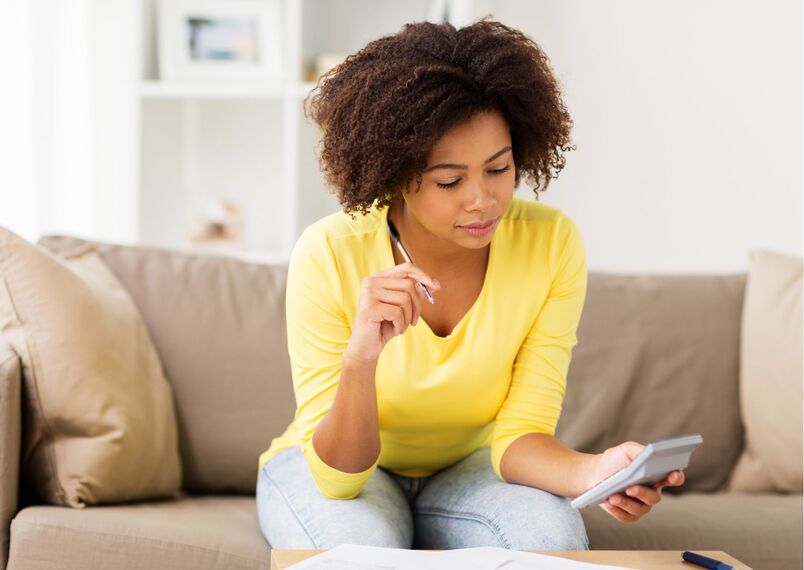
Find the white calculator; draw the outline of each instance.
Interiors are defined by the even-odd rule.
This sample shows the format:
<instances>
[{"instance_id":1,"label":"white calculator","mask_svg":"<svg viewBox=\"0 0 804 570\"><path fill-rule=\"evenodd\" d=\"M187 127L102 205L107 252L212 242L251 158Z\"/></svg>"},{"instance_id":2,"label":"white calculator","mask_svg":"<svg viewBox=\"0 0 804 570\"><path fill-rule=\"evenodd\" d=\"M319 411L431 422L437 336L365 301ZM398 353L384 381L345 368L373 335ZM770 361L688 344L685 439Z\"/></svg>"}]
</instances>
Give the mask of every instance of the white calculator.
<instances>
[{"instance_id":1,"label":"white calculator","mask_svg":"<svg viewBox=\"0 0 804 570\"><path fill-rule=\"evenodd\" d=\"M689 434L658 440L650 443L624 468L598 483L571 501L571 506L575 508L583 508L601 503L614 494L622 492L633 485L644 485L649 486L662 480L672 471L682 470L688 466L691 454L698 445L704 440L700 434Z\"/></svg>"}]
</instances>

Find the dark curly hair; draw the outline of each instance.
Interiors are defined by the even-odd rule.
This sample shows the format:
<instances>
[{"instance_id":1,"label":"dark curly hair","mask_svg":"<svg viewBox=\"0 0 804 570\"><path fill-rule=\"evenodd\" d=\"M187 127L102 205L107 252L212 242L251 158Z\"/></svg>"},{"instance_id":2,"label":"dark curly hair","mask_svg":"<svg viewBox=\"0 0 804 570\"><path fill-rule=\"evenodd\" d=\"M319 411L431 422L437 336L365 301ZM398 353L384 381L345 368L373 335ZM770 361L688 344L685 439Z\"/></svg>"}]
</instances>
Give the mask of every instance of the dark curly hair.
<instances>
[{"instance_id":1,"label":"dark curly hair","mask_svg":"<svg viewBox=\"0 0 804 570\"><path fill-rule=\"evenodd\" d=\"M538 45L521 32L491 19L489 14L458 30L450 23L417 22L405 24L399 32L372 41L321 76L313 91L304 100L305 118L312 118L321 129L319 164L329 186L334 189L345 212L361 211L365 216L374 203L379 207L389 204L415 178L418 192L430 152L443 133L478 113L496 109L502 113L509 127L516 170L515 187L523 175L532 185L537 200L541 185L545 190L551 178L556 178L566 163L562 151L574 150L569 137L572 123L547 57Z\"/></svg>"}]
</instances>

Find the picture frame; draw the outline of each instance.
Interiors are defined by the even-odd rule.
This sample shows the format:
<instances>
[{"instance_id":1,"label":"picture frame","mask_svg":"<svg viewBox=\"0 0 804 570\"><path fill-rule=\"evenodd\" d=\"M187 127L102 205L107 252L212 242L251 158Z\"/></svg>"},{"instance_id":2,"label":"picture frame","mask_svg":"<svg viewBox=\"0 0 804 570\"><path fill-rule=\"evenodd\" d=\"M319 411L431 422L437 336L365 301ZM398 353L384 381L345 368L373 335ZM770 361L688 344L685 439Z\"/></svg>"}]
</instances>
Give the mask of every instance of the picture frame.
<instances>
[{"instance_id":1,"label":"picture frame","mask_svg":"<svg viewBox=\"0 0 804 570\"><path fill-rule=\"evenodd\" d=\"M193 81L243 81L280 82L283 76L281 51L284 44L281 0L160 0L158 8L158 59L160 80L170 82Z\"/></svg>"}]
</instances>

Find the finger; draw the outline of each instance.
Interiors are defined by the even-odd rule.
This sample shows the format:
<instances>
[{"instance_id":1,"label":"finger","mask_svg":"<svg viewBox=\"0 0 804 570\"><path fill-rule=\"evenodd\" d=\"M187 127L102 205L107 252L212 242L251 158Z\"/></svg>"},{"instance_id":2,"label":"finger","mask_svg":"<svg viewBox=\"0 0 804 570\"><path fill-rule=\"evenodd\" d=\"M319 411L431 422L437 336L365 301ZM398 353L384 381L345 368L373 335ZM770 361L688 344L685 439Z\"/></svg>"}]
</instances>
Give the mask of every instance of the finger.
<instances>
[{"instance_id":1,"label":"finger","mask_svg":"<svg viewBox=\"0 0 804 570\"><path fill-rule=\"evenodd\" d=\"M643 451L646 446L645 445L635 441L627 441L622 444L623 448L630 459L632 460Z\"/></svg>"},{"instance_id":2,"label":"finger","mask_svg":"<svg viewBox=\"0 0 804 570\"><path fill-rule=\"evenodd\" d=\"M653 487L659 489L666 486L678 486L682 485L685 481L685 474L681 471L674 471L670 473L656 485Z\"/></svg>"},{"instance_id":3,"label":"finger","mask_svg":"<svg viewBox=\"0 0 804 570\"><path fill-rule=\"evenodd\" d=\"M628 513L620 508L612 505L606 502L600 504L600 506L612 516L617 519L623 522L633 522L634 518L630 513Z\"/></svg>"},{"instance_id":4,"label":"finger","mask_svg":"<svg viewBox=\"0 0 804 570\"><path fill-rule=\"evenodd\" d=\"M428 287L439 289L441 284L435 279L426 273L420 268L409 262L405 262L377 273L380 275L386 276L411 277L421 282L425 283Z\"/></svg>"},{"instance_id":5,"label":"finger","mask_svg":"<svg viewBox=\"0 0 804 570\"><path fill-rule=\"evenodd\" d=\"M668 477L669 485L674 486L679 486L685 483L685 475L683 471L676 471L671 473Z\"/></svg>"},{"instance_id":6,"label":"finger","mask_svg":"<svg viewBox=\"0 0 804 570\"><path fill-rule=\"evenodd\" d=\"M618 507L613 506L607 503L608 502L604 502L599 505L612 516L617 519L623 522L634 522L638 519L636 517Z\"/></svg>"},{"instance_id":7,"label":"finger","mask_svg":"<svg viewBox=\"0 0 804 570\"><path fill-rule=\"evenodd\" d=\"M412 297L424 301L431 302L432 292L439 290L441 287L440 283L435 279L428 276L423 277L418 274L409 274L403 276L402 279L410 283L414 286ZM419 307L420 312L421 307Z\"/></svg>"},{"instance_id":8,"label":"finger","mask_svg":"<svg viewBox=\"0 0 804 570\"><path fill-rule=\"evenodd\" d=\"M410 324L414 325L418 323L418 318L421 313L423 291L419 282L408 278L388 277L376 279L376 284L382 288L398 291L402 291L407 294L411 307L411 313Z\"/></svg>"},{"instance_id":9,"label":"finger","mask_svg":"<svg viewBox=\"0 0 804 570\"><path fill-rule=\"evenodd\" d=\"M647 513L651 509L650 505L646 504L639 500L624 496L620 494L616 494L609 498L609 503L614 506L619 508L632 515L641 516Z\"/></svg>"},{"instance_id":10,"label":"finger","mask_svg":"<svg viewBox=\"0 0 804 570\"><path fill-rule=\"evenodd\" d=\"M379 316L383 320L392 322L394 326L394 331L395 335L401 334L405 328L405 320L404 313L398 305L379 302L378 307Z\"/></svg>"},{"instance_id":11,"label":"finger","mask_svg":"<svg viewBox=\"0 0 804 570\"><path fill-rule=\"evenodd\" d=\"M376 295L376 299L381 302L399 307L403 313L403 327L407 328L412 321L413 315L413 310L409 292L407 291L400 291L381 288Z\"/></svg>"},{"instance_id":12,"label":"finger","mask_svg":"<svg viewBox=\"0 0 804 570\"><path fill-rule=\"evenodd\" d=\"M380 334L381 332L383 342L386 342L397 335L397 326L394 321L378 313L379 317L370 316L368 321L375 322L379 321L380 329Z\"/></svg>"},{"instance_id":13,"label":"finger","mask_svg":"<svg viewBox=\"0 0 804 570\"><path fill-rule=\"evenodd\" d=\"M627 496L632 497L648 505L653 506L661 501L661 496L660 489L655 489L655 488L642 485L638 485L627 488L625 492Z\"/></svg>"}]
</instances>

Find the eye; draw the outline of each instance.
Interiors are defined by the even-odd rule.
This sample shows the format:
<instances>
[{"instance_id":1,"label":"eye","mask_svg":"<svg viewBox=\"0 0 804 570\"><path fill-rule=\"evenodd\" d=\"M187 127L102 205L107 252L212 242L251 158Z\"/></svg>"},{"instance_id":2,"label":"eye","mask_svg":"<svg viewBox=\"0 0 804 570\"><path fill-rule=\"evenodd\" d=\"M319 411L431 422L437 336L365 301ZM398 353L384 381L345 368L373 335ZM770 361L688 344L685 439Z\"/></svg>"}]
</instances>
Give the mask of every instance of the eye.
<instances>
[{"instance_id":1,"label":"eye","mask_svg":"<svg viewBox=\"0 0 804 570\"><path fill-rule=\"evenodd\" d=\"M438 186L442 188L448 189L456 186L460 180L459 179L450 183L437 183ZM510 169L510 165L506 165L505 167L500 169L494 170L490 170L489 173L497 175L504 173Z\"/></svg>"},{"instance_id":2,"label":"eye","mask_svg":"<svg viewBox=\"0 0 804 570\"><path fill-rule=\"evenodd\" d=\"M447 189L451 188L457 185L458 181L457 179L456 181L455 181L451 183L437 183L437 186Z\"/></svg>"}]
</instances>

